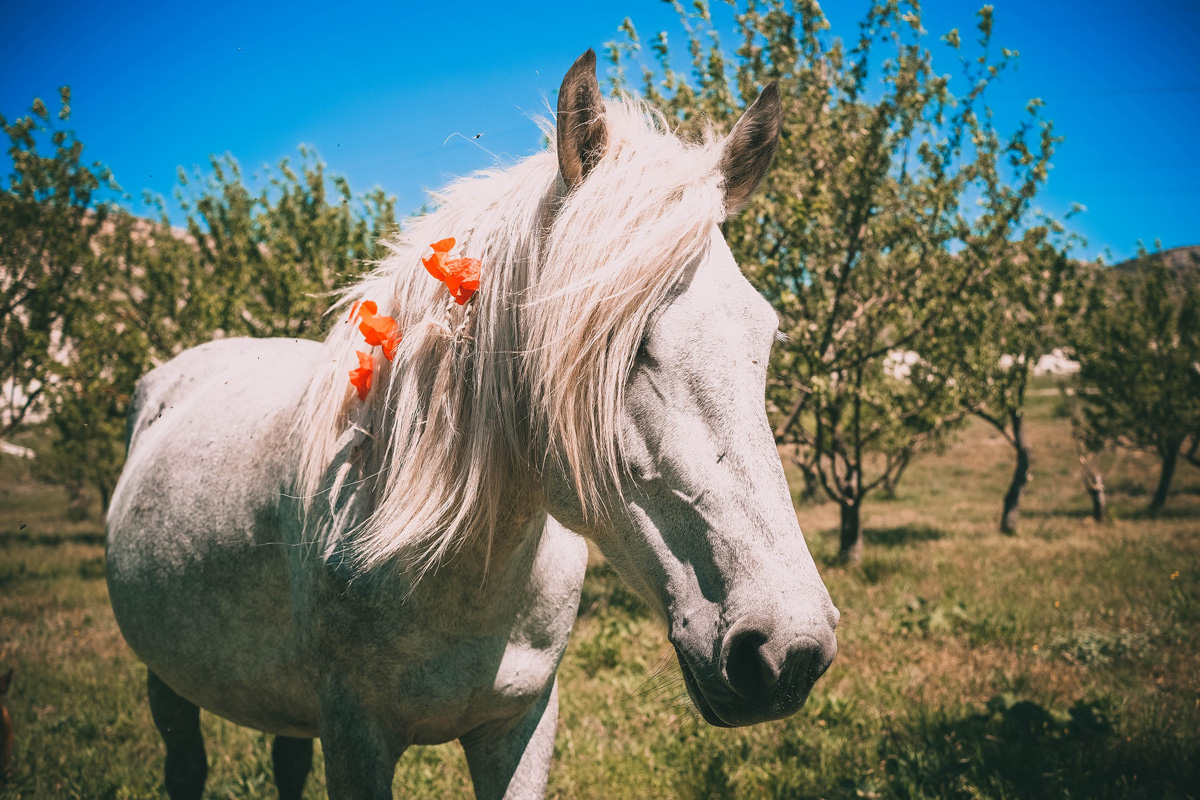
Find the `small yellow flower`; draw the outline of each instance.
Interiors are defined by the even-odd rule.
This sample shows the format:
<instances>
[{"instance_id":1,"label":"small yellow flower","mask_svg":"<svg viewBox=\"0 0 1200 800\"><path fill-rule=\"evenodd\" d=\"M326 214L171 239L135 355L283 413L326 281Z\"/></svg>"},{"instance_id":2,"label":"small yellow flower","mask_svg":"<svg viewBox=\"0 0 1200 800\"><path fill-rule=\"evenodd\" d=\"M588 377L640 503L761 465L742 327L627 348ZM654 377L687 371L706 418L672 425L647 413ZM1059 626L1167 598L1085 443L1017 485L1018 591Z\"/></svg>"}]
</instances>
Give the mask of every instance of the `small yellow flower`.
<instances>
[{"instance_id":1,"label":"small yellow flower","mask_svg":"<svg viewBox=\"0 0 1200 800\"><path fill-rule=\"evenodd\" d=\"M1059 601L1055 601L1054 603L1054 607L1057 608L1061 607L1060 606L1060 602Z\"/></svg>"},{"instance_id":2,"label":"small yellow flower","mask_svg":"<svg viewBox=\"0 0 1200 800\"><path fill-rule=\"evenodd\" d=\"M1036 652L1039 650L1039 646L1036 644L1034 644L1032 648L1033 651Z\"/></svg>"},{"instance_id":3,"label":"small yellow flower","mask_svg":"<svg viewBox=\"0 0 1200 800\"><path fill-rule=\"evenodd\" d=\"M1176 570L1170 575L1170 579L1172 580L1176 580L1180 574L1178 570Z\"/></svg>"}]
</instances>

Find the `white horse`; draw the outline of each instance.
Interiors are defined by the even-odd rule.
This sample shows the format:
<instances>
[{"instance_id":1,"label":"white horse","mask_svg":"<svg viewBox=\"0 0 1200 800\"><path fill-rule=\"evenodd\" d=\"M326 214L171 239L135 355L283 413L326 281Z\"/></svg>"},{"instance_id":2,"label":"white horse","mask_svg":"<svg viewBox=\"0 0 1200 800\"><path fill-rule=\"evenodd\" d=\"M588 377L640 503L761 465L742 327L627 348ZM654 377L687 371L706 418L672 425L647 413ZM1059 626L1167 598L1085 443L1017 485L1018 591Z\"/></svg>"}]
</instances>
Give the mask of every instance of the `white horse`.
<instances>
[{"instance_id":1,"label":"white horse","mask_svg":"<svg viewBox=\"0 0 1200 800\"><path fill-rule=\"evenodd\" d=\"M390 798L395 763L408 746L461 740L478 798L541 798L547 783L557 716L556 671L577 611L589 538L667 623L690 696L708 723L736 727L795 713L834 656L837 614L804 543L764 410L765 373L778 317L742 276L718 227L744 205L770 163L780 134L781 106L775 86L768 86L725 139L685 144L640 102L602 99L590 50L569 70L560 89L555 150L460 181L437 196L437 211L409 221L390 256L341 300L372 300L398 322L404 337L391 362L374 353L374 384L363 401L348 383L364 339L342 313L325 343L291 340L223 340L184 353L140 381L130 412L128 460L108 515L107 576L114 613L130 646L148 666L152 716L166 743L166 787L173 799L200 797L207 770L198 708L276 735L273 755L281 798L298 797L311 764L312 737L321 737L331 798ZM482 285L467 305L457 306L419 261L430 243L453 235L482 266Z\"/></svg>"}]
</instances>

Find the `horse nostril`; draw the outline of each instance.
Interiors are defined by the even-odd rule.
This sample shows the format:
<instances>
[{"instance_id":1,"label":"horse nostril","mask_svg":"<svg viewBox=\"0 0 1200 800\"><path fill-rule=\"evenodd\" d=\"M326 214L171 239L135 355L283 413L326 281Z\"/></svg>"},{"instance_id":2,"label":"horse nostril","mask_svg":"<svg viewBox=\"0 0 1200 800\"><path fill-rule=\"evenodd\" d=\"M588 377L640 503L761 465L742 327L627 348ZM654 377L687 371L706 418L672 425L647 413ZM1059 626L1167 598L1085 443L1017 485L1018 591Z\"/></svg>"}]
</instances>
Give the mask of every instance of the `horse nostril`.
<instances>
[{"instance_id":1,"label":"horse nostril","mask_svg":"<svg viewBox=\"0 0 1200 800\"><path fill-rule=\"evenodd\" d=\"M733 625L726 635L723 648L722 675L730 689L744 699L763 698L782 687L791 692L806 695L832 659L832 652L826 658L826 649L815 639L806 635L794 637L780 634L766 619L744 618Z\"/></svg>"},{"instance_id":2,"label":"horse nostril","mask_svg":"<svg viewBox=\"0 0 1200 800\"><path fill-rule=\"evenodd\" d=\"M733 625L725 637L722 674L730 688L739 695L745 697L758 695L771 689L779 680L784 668L784 654L774 652L777 648L772 646L771 627L758 620L744 618Z\"/></svg>"},{"instance_id":3,"label":"horse nostril","mask_svg":"<svg viewBox=\"0 0 1200 800\"><path fill-rule=\"evenodd\" d=\"M773 685L778 679L778 672L763 659L762 647L767 641L767 636L758 631L748 630L737 634L731 642L724 667L724 675L731 688L737 693L742 696L755 694Z\"/></svg>"}]
</instances>

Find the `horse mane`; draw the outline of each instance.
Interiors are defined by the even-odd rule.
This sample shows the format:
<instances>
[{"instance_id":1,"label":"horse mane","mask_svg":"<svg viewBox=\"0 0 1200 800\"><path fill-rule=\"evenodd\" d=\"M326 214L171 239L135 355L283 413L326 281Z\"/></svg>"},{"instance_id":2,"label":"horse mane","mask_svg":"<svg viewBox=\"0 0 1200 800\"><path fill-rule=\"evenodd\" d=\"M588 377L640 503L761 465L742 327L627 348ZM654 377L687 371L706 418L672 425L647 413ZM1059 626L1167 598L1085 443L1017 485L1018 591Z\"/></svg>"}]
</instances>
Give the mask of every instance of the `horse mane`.
<instances>
[{"instance_id":1,"label":"horse mane","mask_svg":"<svg viewBox=\"0 0 1200 800\"><path fill-rule=\"evenodd\" d=\"M635 98L621 97L605 101L609 148L584 182L568 193L560 179L552 129L542 121L551 148L506 168L481 171L432 194L433 212L406 220L385 257L367 277L343 290L329 313L339 312L295 426L300 458L298 482L307 518L323 494L335 505L340 482L331 478L350 457L346 436L366 442L357 474L368 501L353 530L328 533L345 537L354 562L363 570L396 559L420 574L475 536L485 536L489 558L496 529L539 489L534 477L550 462L572 478L586 516L599 515L606 491L621 488L619 421L627 378L651 315L696 260L705 256L714 226L725 218L719 147L712 133L687 143L670 133L665 118ZM404 337L391 364L376 353L375 386L361 403L348 382L348 371L357 366L355 351L368 349L343 312L352 302L370 299L398 322ZM420 264L431 242L454 235L465 255L482 260L481 287L466 306L453 305L443 285Z\"/></svg>"}]
</instances>

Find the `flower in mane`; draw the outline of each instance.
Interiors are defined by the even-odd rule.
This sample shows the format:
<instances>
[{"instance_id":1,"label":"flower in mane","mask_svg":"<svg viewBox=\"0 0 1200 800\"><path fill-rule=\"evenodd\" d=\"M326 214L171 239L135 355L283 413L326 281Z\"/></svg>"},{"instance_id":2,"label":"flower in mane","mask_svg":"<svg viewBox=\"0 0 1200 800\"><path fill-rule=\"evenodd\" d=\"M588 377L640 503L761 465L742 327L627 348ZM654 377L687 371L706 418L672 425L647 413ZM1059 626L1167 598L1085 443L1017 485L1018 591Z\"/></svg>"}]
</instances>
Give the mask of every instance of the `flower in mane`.
<instances>
[{"instance_id":1,"label":"flower in mane","mask_svg":"<svg viewBox=\"0 0 1200 800\"><path fill-rule=\"evenodd\" d=\"M389 316L377 315L378 308L375 302L367 300L360 303L355 303L351 310L350 319L351 323L356 317L361 318L360 331L364 337L365 342L370 346L382 346L384 354L388 361L392 361L402 338L402 334L395 319Z\"/></svg>"},{"instance_id":2,"label":"flower in mane","mask_svg":"<svg viewBox=\"0 0 1200 800\"><path fill-rule=\"evenodd\" d=\"M362 351L356 351L359 366L349 372L350 381L357 391L360 400L365 401L371 387L374 368L374 361L370 354Z\"/></svg>"},{"instance_id":3,"label":"flower in mane","mask_svg":"<svg viewBox=\"0 0 1200 800\"><path fill-rule=\"evenodd\" d=\"M448 259L449 253L456 244L456 238L448 237L430 245L434 255L422 259L423 264L433 277L443 282L446 276L444 262Z\"/></svg>"},{"instance_id":4,"label":"flower in mane","mask_svg":"<svg viewBox=\"0 0 1200 800\"><path fill-rule=\"evenodd\" d=\"M456 243L455 238L450 237L431 244L433 255L422 259L422 263L433 276L444 283L457 304L464 305L479 288L481 275L481 263L478 259L462 257L454 259L449 259L449 253Z\"/></svg>"}]
</instances>

